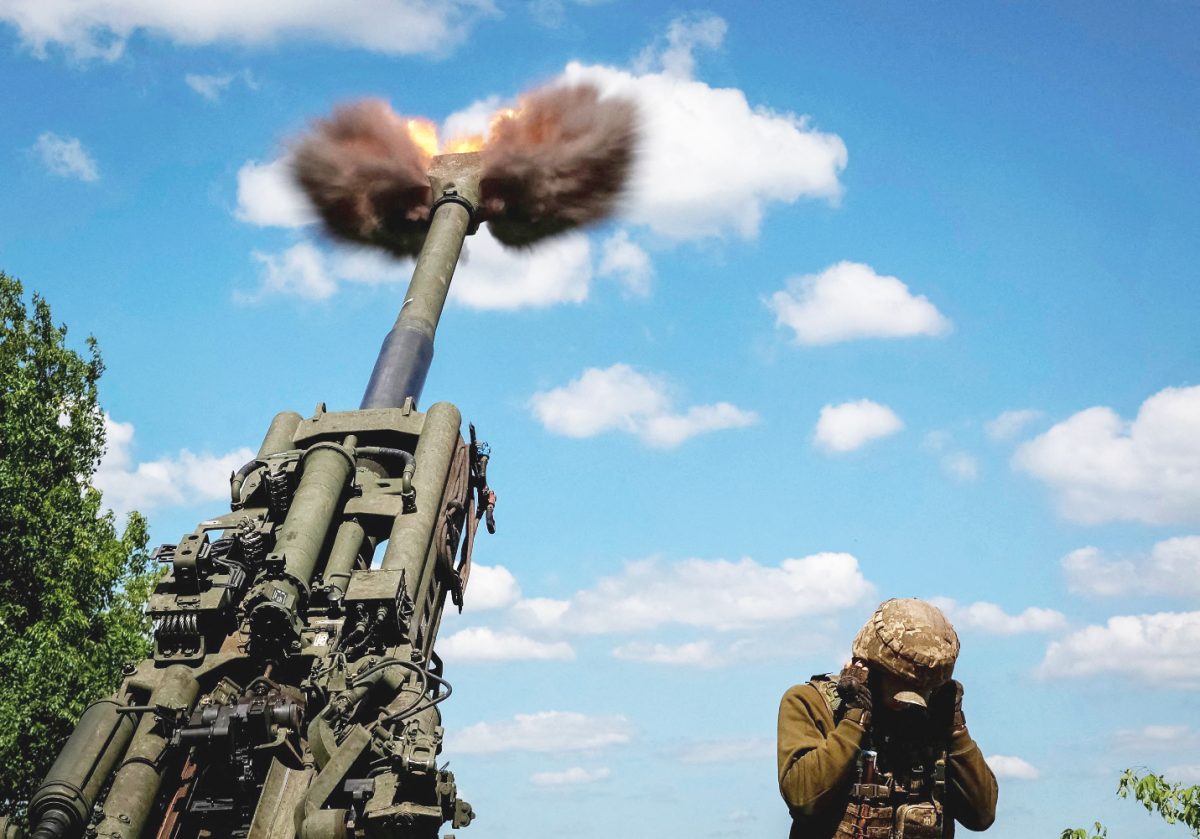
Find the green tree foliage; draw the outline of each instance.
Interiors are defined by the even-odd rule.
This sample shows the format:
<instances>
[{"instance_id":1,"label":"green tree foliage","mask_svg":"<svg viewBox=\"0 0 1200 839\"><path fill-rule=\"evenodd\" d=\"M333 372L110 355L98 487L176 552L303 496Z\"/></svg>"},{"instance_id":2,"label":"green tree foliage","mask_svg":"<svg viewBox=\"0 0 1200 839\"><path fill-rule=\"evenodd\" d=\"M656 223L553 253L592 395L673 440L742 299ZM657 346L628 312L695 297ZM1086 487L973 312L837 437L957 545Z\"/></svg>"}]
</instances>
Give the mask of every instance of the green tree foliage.
<instances>
[{"instance_id":1,"label":"green tree foliage","mask_svg":"<svg viewBox=\"0 0 1200 839\"><path fill-rule=\"evenodd\" d=\"M1200 837L1200 785L1187 787L1179 783L1171 783L1162 776L1150 772L1140 776L1134 769L1126 769L1119 780L1117 794L1122 798L1128 798L1131 794L1150 813L1157 813L1169 824L1181 824L1187 827L1194 837ZM1092 834L1084 829L1067 829L1062 832L1060 839L1107 839L1107 830L1097 821Z\"/></svg>"},{"instance_id":2,"label":"green tree foliage","mask_svg":"<svg viewBox=\"0 0 1200 839\"><path fill-rule=\"evenodd\" d=\"M104 369L95 340L88 338L83 355L66 347L66 326L54 326L49 305L36 294L27 308L20 282L0 271L0 675L0 805L21 809L87 704L116 687L123 663L143 657L148 651L148 623L142 609L153 578L148 568L146 523L134 512L119 536L113 514L103 510L100 493L89 483L104 451L104 421L97 399L97 382Z\"/></svg>"},{"instance_id":3,"label":"green tree foliage","mask_svg":"<svg viewBox=\"0 0 1200 839\"><path fill-rule=\"evenodd\" d=\"M1121 775L1117 794L1126 799L1130 794L1151 813L1157 812L1169 825L1179 823L1189 828L1193 836L1200 837L1200 785L1185 787L1179 783L1170 783L1164 777L1151 773L1140 776L1132 769L1128 769Z\"/></svg>"}]
</instances>

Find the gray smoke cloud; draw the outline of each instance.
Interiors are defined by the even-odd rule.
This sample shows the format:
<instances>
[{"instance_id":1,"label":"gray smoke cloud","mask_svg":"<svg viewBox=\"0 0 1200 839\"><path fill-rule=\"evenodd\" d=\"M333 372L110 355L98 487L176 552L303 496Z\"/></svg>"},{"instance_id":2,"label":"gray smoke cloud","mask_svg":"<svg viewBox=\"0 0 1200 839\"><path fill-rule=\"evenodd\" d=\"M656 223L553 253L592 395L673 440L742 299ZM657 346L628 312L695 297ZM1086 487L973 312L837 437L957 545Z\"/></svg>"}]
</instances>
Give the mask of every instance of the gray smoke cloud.
<instances>
[{"instance_id":1,"label":"gray smoke cloud","mask_svg":"<svg viewBox=\"0 0 1200 839\"><path fill-rule=\"evenodd\" d=\"M633 164L638 138L637 111L632 101L621 98L601 99L597 89L587 84L573 87L544 89L525 96L516 115L499 120L483 150L482 210L496 239L510 246L527 245L547 236L600 220L615 210Z\"/></svg>"},{"instance_id":2,"label":"gray smoke cloud","mask_svg":"<svg viewBox=\"0 0 1200 839\"><path fill-rule=\"evenodd\" d=\"M424 238L422 222L428 220L432 197L427 174L429 157L412 141L405 122L383 100L369 99L338 107L331 119L317 121L309 134L294 146L293 175L323 221L326 231L335 238L380 246L400 256L416 254Z\"/></svg>"}]
</instances>

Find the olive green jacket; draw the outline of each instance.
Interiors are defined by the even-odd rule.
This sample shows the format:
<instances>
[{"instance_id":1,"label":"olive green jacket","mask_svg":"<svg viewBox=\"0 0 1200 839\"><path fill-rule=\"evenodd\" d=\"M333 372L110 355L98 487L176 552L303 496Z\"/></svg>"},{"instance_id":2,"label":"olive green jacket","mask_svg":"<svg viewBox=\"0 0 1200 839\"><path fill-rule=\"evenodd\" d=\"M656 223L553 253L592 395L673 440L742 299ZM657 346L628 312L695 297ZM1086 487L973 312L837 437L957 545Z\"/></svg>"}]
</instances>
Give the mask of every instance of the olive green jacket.
<instances>
[{"instance_id":1,"label":"olive green jacket","mask_svg":"<svg viewBox=\"0 0 1200 839\"><path fill-rule=\"evenodd\" d=\"M792 839L827 839L834 836L837 826L845 812L854 778L857 759L865 732L862 726L850 719L843 719L835 724L833 712L820 692L810 683L790 687L781 701L778 724L778 766L780 791L793 816ZM994 822L998 789L996 781L979 748L964 728L952 735L948 753L946 813L970 830L984 830ZM946 835L954 835L951 824Z\"/></svg>"}]
</instances>

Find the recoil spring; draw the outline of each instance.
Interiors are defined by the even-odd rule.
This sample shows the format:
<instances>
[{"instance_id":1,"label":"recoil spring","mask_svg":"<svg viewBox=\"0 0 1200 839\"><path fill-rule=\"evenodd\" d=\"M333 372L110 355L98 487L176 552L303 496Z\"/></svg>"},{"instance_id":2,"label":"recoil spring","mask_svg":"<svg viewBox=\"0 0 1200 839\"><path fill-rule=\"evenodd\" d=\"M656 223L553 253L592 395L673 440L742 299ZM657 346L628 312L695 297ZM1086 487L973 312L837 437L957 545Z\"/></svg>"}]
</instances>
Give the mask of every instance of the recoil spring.
<instances>
[{"instance_id":1,"label":"recoil spring","mask_svg":"<svg viewBox=\"0 0 1200 839\"><path fill-rule=\"evenodd\" d=\"M160 641L174 639L196 637L199 633L199 616L195 613L173 613L164 616L158 620L155 630L155 635Z\"/></svg>"},{"instance_id":2,"label":"recoil spring","mask_svg":"<svg viewBox=\"0 0 1200 839\"><path fill-rule=\"evenodd\" d=\"M280 468L267 473L265 478L268 494L268 503L272 518L276 521L282 521L286 516L291 504L291 488L287 473Z\"/></svg>"},{"instance_id":3,"label":"recoil spring","mask_svg":"<svg viewBox=\"0 0 1200 839\"><path fill-rule=\"evenodd\" d=\"M263 533L256 529L250 519L244 519L241 525L241 529L236 538L241 546L243 556L250 568L257 568L267 553L266 538Z\"/></svg>"}]
</instances>

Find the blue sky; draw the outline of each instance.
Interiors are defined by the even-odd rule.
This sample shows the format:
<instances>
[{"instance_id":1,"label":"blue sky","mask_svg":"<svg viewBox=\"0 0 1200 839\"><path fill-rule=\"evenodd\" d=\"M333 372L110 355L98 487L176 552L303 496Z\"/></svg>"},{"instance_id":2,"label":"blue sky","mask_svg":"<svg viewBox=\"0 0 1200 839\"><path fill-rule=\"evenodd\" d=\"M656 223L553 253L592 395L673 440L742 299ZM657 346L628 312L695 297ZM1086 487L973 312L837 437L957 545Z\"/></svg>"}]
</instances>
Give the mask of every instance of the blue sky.
<instances>
[{"instance_id":1,"label":"blue sky","mask_svg":"<svg viewBox=\"0 0 1200 839\"><path fill-rule=\"evenodd\" d=\"M621 2L362 2L356 13L280 2L179 4L0 1L0 267L47 297L76 340L94 333L104 350L111 450L97 480L114 508L146 511L156 540L171 541L221 504L229 468L255 448L274 411L354 407L404 289L409 267L329 246L279 176L289 139L347 97L383 95L399 112L465 126L538 84L583 78L637 99L647 120L642 166L621 214L612 222L518 257L500 251L484 230L470 244L441 327L425 401L453 400L493 446L500 533L481 541L465 614L446 619L441 643L456 694L445 707L449 758L480 819L460 835L491 839L521 835L784 836L788 819L775 787L772 747L777 700L789 685L842 665L855 630L884 596L941 597L964 642L959 666L970 728L1002 778L997 837L1047 836L1100 817L1117 837L1174 835L1113 792L1121 768L1144 765L1198 783L1200 736L1200 403L1195 184L1200 180L1200 16L1194 4L935 4L917 14L898 4L633 4Z\"/></svg>"}]
</instances>

